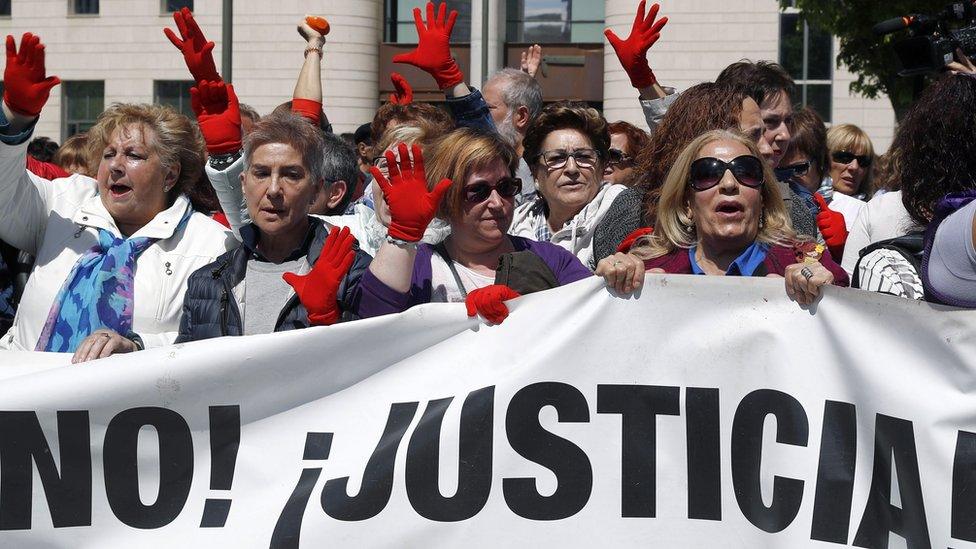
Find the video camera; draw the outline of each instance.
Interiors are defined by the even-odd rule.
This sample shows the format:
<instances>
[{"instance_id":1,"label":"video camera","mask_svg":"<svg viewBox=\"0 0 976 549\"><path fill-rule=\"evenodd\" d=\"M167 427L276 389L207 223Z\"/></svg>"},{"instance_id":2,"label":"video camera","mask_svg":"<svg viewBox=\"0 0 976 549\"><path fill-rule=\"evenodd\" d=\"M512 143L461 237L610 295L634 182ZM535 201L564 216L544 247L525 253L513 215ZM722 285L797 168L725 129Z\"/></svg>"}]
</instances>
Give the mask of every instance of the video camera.
<instances>
[{"instance_id":1,"label":"video camera","mask_svg":"<svg viewBox=\"0 0 976 549\"><path fill-rule=\"evenodd\" d=\"M908 30L910 37L894 43L893 48L902 67L899 76L912 76L940 71L952 60L955 50L960 49L968 56L976 56L976 7L973 0L966 0L950 4L935 16L916 14L886 20L874 26L873 31L880 36L902 30Z\"/></svg>"}]
</instances>

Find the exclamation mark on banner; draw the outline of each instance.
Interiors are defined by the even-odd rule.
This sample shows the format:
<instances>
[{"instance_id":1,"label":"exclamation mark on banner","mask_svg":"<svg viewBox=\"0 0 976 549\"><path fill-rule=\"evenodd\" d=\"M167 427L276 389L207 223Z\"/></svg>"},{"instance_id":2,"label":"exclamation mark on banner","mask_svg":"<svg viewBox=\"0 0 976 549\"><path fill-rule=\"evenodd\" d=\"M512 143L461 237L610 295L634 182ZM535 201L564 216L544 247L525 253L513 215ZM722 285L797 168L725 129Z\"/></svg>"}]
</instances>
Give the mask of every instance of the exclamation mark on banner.
<instances>
[{"instance_id":1,"label":"exclamation mark on banner","mask_svg":"<svg viewBox=\"0 0 976 549\"><path fill-rule=\"evenodd\" d=\"M232 485L241 435L240 414L240 406L213 406L209 408L211 460L211 468L210 489L230 491ZM206 500L200 527L205 528L218 528L224 526L228 517L232 499L209 498Z\"/></svg>"}]
</instances>

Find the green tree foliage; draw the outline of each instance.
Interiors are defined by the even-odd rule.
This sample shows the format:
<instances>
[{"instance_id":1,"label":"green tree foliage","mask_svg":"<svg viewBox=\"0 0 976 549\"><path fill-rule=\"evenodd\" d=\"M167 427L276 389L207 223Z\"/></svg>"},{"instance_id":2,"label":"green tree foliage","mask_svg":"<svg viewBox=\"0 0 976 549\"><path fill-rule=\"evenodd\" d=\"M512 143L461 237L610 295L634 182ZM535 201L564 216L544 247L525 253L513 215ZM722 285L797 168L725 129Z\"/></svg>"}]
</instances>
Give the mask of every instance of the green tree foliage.
<instances>
[{"instance_id":1,"label":"green tree foliage","mask_svg":"<svg viewBox=\"0 0 976 549\"><path fill-rule=\"evenodd\" d=\"M839 63L844 65L858 78L849 85L852 92L871 98L887 95L899 120L923 85L919 78L906 78L897 76L898 66L890 42L905 37L904 32L880 37L873 33L872 27L881 21L913 13L934 14L945 8L949 0L779 0L781 7L795 6L809 23L838 37L840 46L837 58Z\"/></svg>"}]
</instances>

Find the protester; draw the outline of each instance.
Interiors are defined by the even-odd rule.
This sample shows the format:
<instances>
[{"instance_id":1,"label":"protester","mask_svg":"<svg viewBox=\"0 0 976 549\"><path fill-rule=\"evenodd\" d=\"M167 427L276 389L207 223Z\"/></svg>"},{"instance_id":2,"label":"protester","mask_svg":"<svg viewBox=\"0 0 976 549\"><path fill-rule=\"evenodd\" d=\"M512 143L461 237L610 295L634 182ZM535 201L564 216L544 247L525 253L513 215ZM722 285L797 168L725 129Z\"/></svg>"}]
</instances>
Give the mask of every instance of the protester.
<instances>
[{"instance_id":1,"label":"protester","mask_svg":"<svg viewBox=\"0 0 976 549\"><path fill-rule=\"evenodd\" d=\"M346 229L340 231L309 215L310 205L326 181L320 155L325 146L322 134L302 119L289 113L267 115L254 125L243 144L243 173L241 182L251 222L241 229L242 244L190 275L177 342L197 340L221 336L260 334L334 323L342 319L351 319L358 297L358 281L369 262L369 257L361 251L354 251L354 239Z\"/></svg>"},{"instance_id":2,"label":"protester","mask_svg":"<svg viewBox=\"0 0 976 549\"><path fill-rule=\"evenodd\" d=\"M609 153L609 134L606 121L596 110L577 103L561 102L547 106L528 129L524 142L523 157L533 171L539 194L535 199L517 208L510 231L513 235L551 242L561 246L574 254L588 267L595 268L593 249L593 233L615 199L626 187L602 182L602 178Z\"/></svg>"},{"instance_id":3,"label":"protester","mask_svg":"<svg viewBox=\"0 0 976 549\"><path fill-rule=\"evenodd\" d=\"M327 184L321 186L310 209L311 214L328 216L337 215L343 215L354 198L359 179L359 174L356 155L352 148L340 137L331 133L326 133L322 135L324 140L322 152L323 175Z\"/></svg>"},{"instance_id":4,"label":"protester","mask_svg":"<svg viewBox=\"0 0 976 549\"><path fill-rule=\"evenodd\" d=\"M903 118L890 148L899 152L895 176L901 183L901 190L884 194L871 200L856 220L844 258L845 265L850 264L858 279L858 287L914 299L924 298L959 305L972 306L973 301L962 293L970 287L967 281L975 275L965 266L969 259L964 223L959 215L945 228L939 226L940 220L965 203L959 195L971 194L976 187L976 115L972 108L976 101L976 79L969 75L949 74L931 84ZM931 285L925 285L925 265L921 262L925 243L922 231L927 231L929 243L936 231L942 235L932 247L927 264ZM859 248L852 249L856 236Z\"/></svg>"},{"instance_id":5,"label":"protester","mask_svg":"<svg viewBox=\"0 0 976 549\"><path fill-rule=\"evenodd\" d=\"M973 163L976 159L967 153L976 135L974 128L971 87L976 83L971 76L948 75L931 84L901 121L889 151L894 156L889 166L890 178L899 182L901 190L884 193L869 200L856 219L848 239L842 264L849 273L853 273L863 249L874 243L922 231L931 219L936 205L945 194L967 190L972 186Z\"/></svg>"},{"instance_id":6,"label":"protester","mask_svg":"<svg viewBox=\"0 0 976 549\"><path fill-rule=\"evenodd\" d=\"M853 124L841 124L831 127L827 134L827 144L831 161L829 173L833 190L838 193L851 196L860 200L868 199L872 184L872 167L874 160L874 150L871 140L865 132Z\"/></svg>"},{"instance_id":7,"label":"protester","mask_svg":"<svg viewBox=\"0 0 976 549\"><path fill-rule=\"evenodd\" d=\"M636 181L636 175L634 167L636 154L645 148L649 141L649 135L644 131L625 121L618 121L609 124L608 128L610 133L610 145L608 161L604 173L604 180L614 184L621 184L629 187L634 185Z\"/></svg>"},{"instance_id":8,"label":"protester","mask_svg":"<svg viewBox=\"0 0 976 549\"><path fill-rule=\"evenodd\" d=\"M653 227L655 219L654 213L659 192L669 170L682 150L701 133L716 129L737 129L761 143L763 128L759 107L753 99L728 87L710 83L702 83L688 89L674 101L647 145L638 152L635 169L638 179L636 185L620 193L603 219L597 226L594 237L595 260L599 261L615 253L628 235L643 227Z\"/></svg>"},{"instance_id":9,"label":"protester","mask_svg":"<svg viewBox=\"0 0 976 549\"><path fill-rule=\"evenodd\" d=\"M90 176L92 175L90 167L92 163L92 159L89 156L88 135L86 131L72 136L65 141L54 155L52 162L60 167L69 173Z\"/></svg>"},{"instance_id":10,"label":"protester","mask_svg":"<svg viewBox=\"0 0 976 549\"><path fill-rule=\"evenodd\" d=\"M4 152L0 159L0 238L38 258L13 325L0 344L4 349L73 352L73 363L172 343L176 336L188 275L226 251L234 240L217 224L192 209L183 189L197 180L202 172L203 144L198 130L187 118L164 106L115 104L102 113L89 133L90 148L101 153L96 180L78 174L65 181L51 182L24 172L26 144L51 88L60 81L55 77L45 78L43 49L37 37L26 33L18 56L12 36L7 39L7 62L4 74L4 118L0 123Z\"/></svg>"},{"instance_id":11,"label":"protester","mask_svg":"<svg viewBox=\"0 0 976 549\"><path fill-rule=\"evenodd\" d=\"M637 245L631 253L644 260L647 269L670 273L747 276L785 276L787 293L800 304L809 304L819 296L821 286L828 284L847 286L847 275L825 254L819 255L812 243L799 241L791 228L771 167L759 157L759 150L754 142L726 130L714 130L706 133L692 141L678 157L661 190L654 233ZM617 254L602 261L609 262L618 261L628 254Z\"/></svg>"},{"instance_id":12,"label":"protester","mask_svg":"<svg viewBox=\"0 0 976 549\"><path fill-rule=\"evenodd\" d=\"M516 202L520 204L535 198L536 187L529 164L521 157L523 150L523 141L528 128L542 110L543 100L541 87L528 69L529 56L524 52L526 71L509 68L502 69L493 74L485 84L483 94L496 129L501 136L514 147L520 156L518 169L516 174L523 182L523 189ZM538 46L534 46L529 53L534 54ZM541 47L538 53L541 57Z\"/></svg>"},{"instance_id":13,"label":"protester","mask_svg":"<svg viewBox=\"0 0 976 549\"><path fill-rule=\"evenodd\" d=\"M387 240L383 243L362 282L363 294L360 314L365 317L403 311L417 303L466 301L469 316L479 313L492 323L500 323L509 313L503 301L529 292L543 290L589 277L592 273L572 254L556 245L508 234L520 182L514 175L518 157L513 148L496 134L469 129L459 129L441 138L430 147L427 170L419 147L398 146L398 157L387 151L390 180L376 167L373 173L386 198L392 219ZM435 213L449 222L452 234L442 243L434 246L418 242ZM441 181L430 187L428 181Z\"/></svg>"},{"instance_id":14,"label":"protester","mask_svg":"<svg viewBox=\"0 0 976 549\"><path fill-rule=\"evenodd\" d=\"M833 258L841 258L849 231L864 202L843 193L835 193L830 183L830 178L826 173L828 165L827 130L820 116L811 107L805 107L794 114L791 143L777 171L788 175L797 184L813 193L818 206L816 213L818 229L823 236Z\"/></svg>"}]
</instances>

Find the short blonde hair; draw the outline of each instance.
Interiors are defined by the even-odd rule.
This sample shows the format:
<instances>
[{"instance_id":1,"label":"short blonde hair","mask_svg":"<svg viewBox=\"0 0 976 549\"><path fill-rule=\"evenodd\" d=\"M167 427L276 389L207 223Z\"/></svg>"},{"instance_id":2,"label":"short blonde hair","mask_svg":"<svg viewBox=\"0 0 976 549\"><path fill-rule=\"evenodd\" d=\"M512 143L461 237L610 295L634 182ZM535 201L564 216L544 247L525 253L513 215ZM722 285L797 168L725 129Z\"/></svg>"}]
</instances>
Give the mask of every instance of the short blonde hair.
<instances>
[{"instance_id":1,"label":"short blonde hair","mask_svg":"<svg viewBox=\"0 0 976 549\"><path fill-rule=\"evenodd\" d=\"M713 130L699 136L686 146L678 156L661 189L660 201L657 206L657 217L653 234L640 240L632 251L642 259L649 259L669 254L679 249L687 249L697 244L699 238L693 222L687 214L694 191L689 184L690 167L705 146L716 141L733 141L746 147L751 155L761 159L761 155L755 143L739 134L726 130ZM789 217L772 168L763 161L764 181L761 187L762 211L759 232L755 240L772 245L790 245L798 240L790 225Z\"/></svg>"},{"instance_id":2,"label":"short blonde hair","mask_svg":"<svg viewBox=\"0 0 976 549\"><path fill-rule=\"evenodd\" d=\"M171 107L157 104L133 104L115 103L100 114L95 124L88 132L88 147L91 173L97 173L102 153L112 134L118 128L125 128L133 125L153 130L154 138L146 141L146 145L158 155L164 168L168 169L178 165L180 169L176 183L167 195L170 201L199 181L204 172L205 152L205 142L197 125Z\"/></svg>"},{"instance_id":3,"label":"short blonde hair","mask_svg":"<svg viewBox=\"0 0 976 549\"><path fill-rule=\"evenodd\" d=\"M830 128L827 132L827 147L830 155L836 152L849 152L869 156L876 161L873 146L868 135L856 125L850 124L840 124ZM869 193L872 189L872 180L875 161L866 169L866 175L859 188L854 193ZM829 174L829 164L827 171Z\"/></svg>"},{"instance_id":4,"label":"short blonde hair","mask_svg":"<svg viewBox=\"0 0 976 549\"><path fill-rule=\"evenodd\" d=\"M510 178L518 167L518 157L513 147L507 143L496 133L489 133L468 128L461 128L444 135L432 144L425 164L428 184L431 188L444 178L450 179L453 183L444 196L438 209L438 217L450 221L460 216L464 203L464 183L473 172L487 167L495 161L501 161L508 169Z\"/></svg>"}]
</instances>

